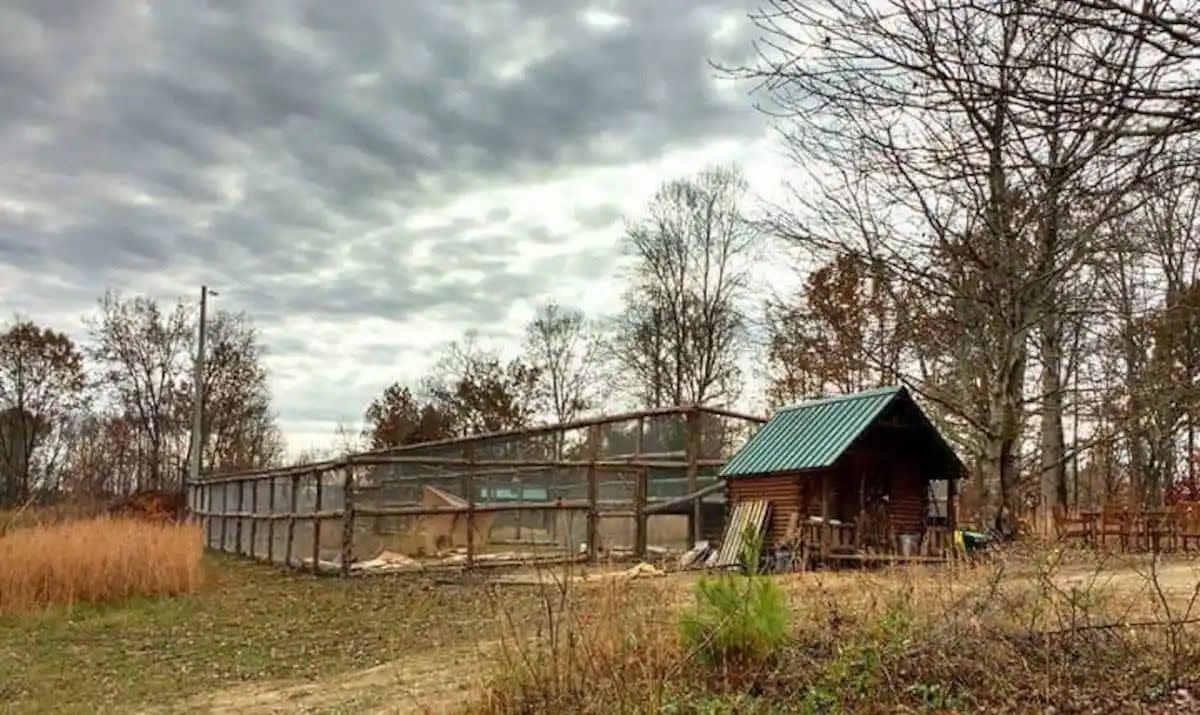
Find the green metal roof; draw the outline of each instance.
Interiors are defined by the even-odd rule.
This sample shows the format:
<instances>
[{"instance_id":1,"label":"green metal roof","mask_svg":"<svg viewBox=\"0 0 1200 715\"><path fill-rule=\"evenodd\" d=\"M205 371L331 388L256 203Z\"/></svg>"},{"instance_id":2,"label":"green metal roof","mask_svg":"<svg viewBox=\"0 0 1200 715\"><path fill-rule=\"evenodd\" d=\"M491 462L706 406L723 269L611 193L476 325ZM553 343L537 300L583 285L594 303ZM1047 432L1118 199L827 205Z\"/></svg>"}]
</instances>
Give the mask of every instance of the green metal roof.
<instances>
[{"instance_id":1,"label":"green metal roof","mask_svg":"<svg viewBox=\"0 0 1200 715\"><path fill-rule=\"evenodd\" d=\"M897 396L908 393L903 387L888 387L857 393L814 400L780 409L722 469L721 477L823 468L833 464L854 441Z\"/></svg>"}]
</instances>

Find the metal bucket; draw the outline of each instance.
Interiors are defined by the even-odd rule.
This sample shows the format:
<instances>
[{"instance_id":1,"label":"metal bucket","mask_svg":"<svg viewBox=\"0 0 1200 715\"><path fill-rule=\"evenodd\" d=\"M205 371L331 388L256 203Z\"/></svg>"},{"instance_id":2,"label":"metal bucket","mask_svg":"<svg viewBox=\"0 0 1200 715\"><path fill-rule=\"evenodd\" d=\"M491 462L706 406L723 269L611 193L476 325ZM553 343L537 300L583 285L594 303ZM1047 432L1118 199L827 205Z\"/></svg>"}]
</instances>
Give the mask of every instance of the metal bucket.
<instances>
[{"instance_id":1,"label":"metal bucket","mask_svg":"<svg viewBox=\"0 0 1200 715\"><path fill-rule=\"evenodd\" d=\"M901 555L906 557L916 555L919 547L919 540L920 538L918 534L901 534L898 536Z\"/></svg>"}]
</instances>

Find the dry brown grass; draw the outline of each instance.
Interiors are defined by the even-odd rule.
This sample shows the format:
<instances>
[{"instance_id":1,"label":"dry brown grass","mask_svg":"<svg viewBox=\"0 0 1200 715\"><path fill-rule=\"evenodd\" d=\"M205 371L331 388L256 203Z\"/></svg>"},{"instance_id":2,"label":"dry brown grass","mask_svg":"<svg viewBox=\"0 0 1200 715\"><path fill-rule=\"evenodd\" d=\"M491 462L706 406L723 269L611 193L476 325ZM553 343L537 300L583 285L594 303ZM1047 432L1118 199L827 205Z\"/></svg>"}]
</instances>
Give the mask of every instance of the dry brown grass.
<instances>
[{"instance_id":1,"label":"dry brown grass","mask_svg":"<svg viewBox=\"0 0 1200 715\"><path fill-rule=\"evenodd\" d=\"M9 532L22 528L48 525L103 516L107 508L104 501L91 499L78 499L45 504L25 504L9 509L0 509L0 537Z\"/></svg>"},{"instance_id":2,"label":"dry brown grass","mask_svg":"<svg viewBox=\"0 0 1200 715\"><path fill-rule=\"evenodd\" d=\"M175 595L193 592L202 582L202 534L196 526L125 519L92 518L84 520L21 528L0 537L0 613L25 613L60 606L109 601L141 596Z\"/></svg>"},{"instance_id":3,"label":"dry brown grass","mask_svg":"<svg viewBox=\"0 0 1200 715\"><path fill-rule=\"evenodd\" d=\"M659 584L633 584L598 600L595 594L562 594L546 609L548 625L532 643L512 644L506 665L469 712L493 714L531 712L775 712L844 713L873 712L1040 712L1051 706L1065 712L1167 712L1200 708L1200 568L1194 562L1145 558L1124 561L1055 551L1001 558L984 565L774 576L787 594L793 625L789 641L761 672L738 673L708 665L680 646L675 627L680 607L691 601L691 577L675 577Z\"/></svg>"}]
</instances>

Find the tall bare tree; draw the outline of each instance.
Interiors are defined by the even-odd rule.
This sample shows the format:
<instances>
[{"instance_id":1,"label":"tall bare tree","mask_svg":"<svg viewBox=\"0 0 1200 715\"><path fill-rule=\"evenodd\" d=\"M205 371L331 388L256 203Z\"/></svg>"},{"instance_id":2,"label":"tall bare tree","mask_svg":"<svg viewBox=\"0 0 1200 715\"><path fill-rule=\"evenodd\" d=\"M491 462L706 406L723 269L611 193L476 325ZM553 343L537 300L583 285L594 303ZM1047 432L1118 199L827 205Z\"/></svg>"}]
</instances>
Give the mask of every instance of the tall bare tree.
<instances>
[{"instance_id":1,"label":"tall bare tree","mask_svg":"<svg viewBox=\"0 0 1200 715\"><path fill-rule=\"evenodd\" d=\"M0 334L0 478L0 505L19 502L29 497L36 487L53 487L63 454L64 441L60 438L69 420L86 405L86 382L81 353L68 336L26 321L17 321Z\"/></svg>"},{"instance_id":2,"label":"tall bare tree","mask_svg":"<svg viewBox=\"0 0 1200 715\"><path fill-rule=\"evenodd\" d=\"M202 469L220 471L261 468L279 463L283 455L283 441L273 415L262 346L257 332L244 314L218 311L208 325L209 346L204 366L204 391L203 428L205 449L202 459ZM195 392L189 389L184 394L183 414L190 414Z\"/></svg>"},{"instance_id":3,"label":"tall bare tree","mask_svg":"<svg viewBox=\"0 0 1200 715\"><path fill-rule=\"evenodd\" d=\"M628 387L644 405L656 407L668 404L704 403L732 399L741 389L737 358L745 346L745 305L749 258L759 236L756 226L744 217L740 202L747 186L735 169L711 167L692 178L665 183L650 203L647 217L628 226L625 245L635 261L625 309L618 320L611 351L628 378Z\"/></svg>"},{"instance_id":4,"label":"tall bare tree","mask_svg":"<svg viewBox=\"0 0 1200 715\"><path fill-rule=\"evenodd\" d=\"M114 292L101 298L99 315L91 324L93 343L90 349L91 357L101 366L101 381L110 391L118 407L132 419L137 431L140 459L136 467L138 488L162 489L177 481L187 445L180 439L186 432L186 413L181 410L187 392L193 322L191 312L180 302L164 313L155 301L142 297L123 299Z\"/></svg>"},{"instance_id":5,"label":"tall bare tree","mask_svg":"<svg viewBox=\"0 0 1200 715\"><path fill-rule=\"evenodd\" d=\"M530 364L538 373L537 396L542 410L558 423L574 420L583 412L595 406L599 396L600 361L598 336L590 327L581 311L563 307L551 302L540 307L536 315L526 328L525 355Z\"/></svg>"}]
</instances>

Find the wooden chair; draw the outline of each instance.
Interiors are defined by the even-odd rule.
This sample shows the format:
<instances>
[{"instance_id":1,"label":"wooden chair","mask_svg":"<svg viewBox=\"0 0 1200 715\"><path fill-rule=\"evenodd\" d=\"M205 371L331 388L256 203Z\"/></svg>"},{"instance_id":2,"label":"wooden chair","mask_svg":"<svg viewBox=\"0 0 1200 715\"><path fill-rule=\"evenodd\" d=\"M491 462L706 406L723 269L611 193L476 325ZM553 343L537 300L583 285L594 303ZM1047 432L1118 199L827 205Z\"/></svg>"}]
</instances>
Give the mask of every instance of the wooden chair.
<instances>
[{"instance_id":1,"label":"wooden chair","mask_svg":"<svg viewBox=\"0 0 1200 715\"><path fill-rule=\"evenodd\" d=\"M1176 535L1180 545L1184 551L1190 550L1189 546L1200 546L1200 503L1190 502L1176 504Z\"/></svg>"},{"instance_id":2,"label":"wooden chair","mask_svg":"<svg viewBox=\"0 0 1200 715\"><path fill-rule=\"evenodd\" d=\"M1071 539L1078 539L1086 543L1090 540L1088 523L1080 517L1071 515L1064 505L1054 505L1052 512L1053 525L1056 539L1060 541Z\"/></svg>"},{"instance_id":3,"label":"wooden chair","mask_svg":"<svg viewBox=\"0 0 1200 715\"><path fill-rule=\"evenodd\" d=\"M946 526L926 526L923 532L918 553L923 556L947 557L953 551L953 530Z\"/></svg>"},{"instance_id":4,"label":"wooden chair","mask_svg":"<svg viewBox=\"0 0 1200 715\"><path fill-rule=\"evenodd\" d=\"M1100 518L1099 527L1096 534L1099 545L1106 548L1110 537L1116 537L1123 552L1127 550L1130 544L1132 520L1128 510L1121 506L1115 505L1105 505Z\"/></svg>"},{"instance_id":5,"label":"wooden chair","mask_svg":"<svg viewBox=\"0 0 1200 715\"><path fill-rule=\"evenodd\" d=\"M1139 535L1141 545L1147 550L1153 552L1159 552L1170 546L1170 538L1173 531L1172 526L1174 509L1148 508L1141 511L1139 517L1140 524Z\"/></svg>"}]
</instances>

